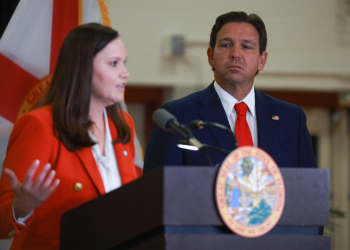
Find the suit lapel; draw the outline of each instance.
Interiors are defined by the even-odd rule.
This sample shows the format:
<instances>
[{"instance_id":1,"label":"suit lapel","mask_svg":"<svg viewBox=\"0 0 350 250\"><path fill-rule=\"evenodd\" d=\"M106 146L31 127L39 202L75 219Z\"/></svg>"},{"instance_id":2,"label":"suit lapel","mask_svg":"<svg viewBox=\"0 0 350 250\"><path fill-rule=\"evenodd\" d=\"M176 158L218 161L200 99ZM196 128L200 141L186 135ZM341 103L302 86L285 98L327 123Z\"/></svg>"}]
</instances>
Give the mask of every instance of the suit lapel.
<instances>
[{"instance_id":1,"label":"suit lapel","mask_svg":"<svg viewBox=\"0 0 350 250\"><path fill-rule=\"evenodd\" d=\"M131 152L132 148L129 144L116 143L118 144L113 144L114 149L118 165L118 167L122 183L122 185L128 183L137 178L136 168L132 166L134 166L133 159L134 161L134 152ZM78 156L96 188L100 194L106 194L102 178L93 155L90 147L84 147L83 149L76 151L77 156ZM108 117L109 126L113 142L117 137L117 131L111 119ZM133 134L130 142L133 142Z\"/></svg>"},{"instance_id":2,"label":"suit lapel","mask_svg":"<svg viewBox=\"0 0 350 250\"><path fill-rule=\"evenodd\" d=\"M85 147L80 150L76 151L76 153L80 159L84 168L85 168L92 181L99 193L100 194L106 194L103 182L95 160L93 156L92 151L90 147Z\"/></svg>"},{"instance_id":3,"label":"suit lapel","mask_svg":"<svg viewBox=\"0 0 350 250\"><path fill-rule=\"evenodd\" d=\"M122 185L124 185L136 179L137 178L137 174L136 169L134 163L134 156L135 152L134 148L130 146L132 144L128 143L129 144L116 143L118 144L113 144L114 149L116 158L117 160L118 168L122 183ZM108 117L109 126L111 134L112 140L116 140L118 134L115 126L110 118ZM134 139L134 135L132 135L131 138L130 142L133 143ZM133 131L130 132L133 133Z\"/></svg>"},{"instance_id":4,"label":"suit lapel","mask_svg":"<svg viewBox=\"0 0 350 250\"><path fill-rule=\"evenodd\" d=\"M257 121L258 135L258 147L264 150L269 153L272 151L275 139L276 130L280 121L273 120L272 117L276 115L278 116L280 115L276 105L275 105L271 99L267 98L267 96L261 92L255 89L255 96Z\"/></svg>"},{"instance_id":5,"label":"suit lapel","mask_svg":"<svg viewBox=\"0 0 350 250\"><path fill-rule=\"evenodd\" d=\"M213 122L218 123L227 127L230 128L230 126L223 107L218 95L215 90L213 82L208 88L204 90L198 100L202 107L198 109L198 112L203 121L209 122ZM235 148L235 142L233 138L227 132L217 128L212 127L208 127L209 130L213 138L216 142L218 147L223 149L232 150Z\"/></svg>"},{"instance_id":6,"label":"suit lapel","mask_svg":"<svg viewBox=\"0 0 350 250\"><path fill-rule=\"evenodd\" d=\"M277 107L271 99L261 92L255 89L255 95L258 135L258 147L269 153L272 151L275 138L275 132L278 127L279 121L273 120L271 116L280 115ZM203 106L197 110L203 121L214 122L221 124L230 128L230 126L221 102L216 92L213 83L203 91L197 101ZM235 143L225 131L210 127L209 130L218 147L225 149L231 150L235 148Z\"/></svg>"}]
</instances>

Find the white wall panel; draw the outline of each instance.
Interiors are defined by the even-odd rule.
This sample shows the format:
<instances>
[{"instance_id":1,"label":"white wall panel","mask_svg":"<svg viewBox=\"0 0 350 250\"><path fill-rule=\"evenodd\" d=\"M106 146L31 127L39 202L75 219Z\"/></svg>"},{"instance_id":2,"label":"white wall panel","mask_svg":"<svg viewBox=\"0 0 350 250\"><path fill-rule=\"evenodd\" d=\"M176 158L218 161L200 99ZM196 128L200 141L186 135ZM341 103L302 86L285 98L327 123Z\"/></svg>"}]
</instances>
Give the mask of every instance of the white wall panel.
<instances>
[{"instance_id":1,"label":"white wall panel","mask_svg":"<svg viewBox=\"0 0 350 250\"><path fill-rule=\"evenodd\" d=\"M108 2L112 26L118 30L126 45L129 59L127 67L131 73L129 82L133 84L162 85L166 86L183 87L190 85L205 87L212 81L213 75L207 62L206 50L211 28L217 16L232 10L242 10L248 13L254 12L261 16L267 26L268 40L267 50L269 54L266 67L264 71L268 73L260 82L258 75L257 80L262 87L274 88L276 84L269 84L269 76L275 74L283 74L279 80L280 88L298 89L300 85L302 89L308 88L312 89L329 90L329 85L334 86L334 90L350 89L350 77L346 81L345 85L339 84L337 79L326 79L328 84L322 84L318 87L314 84L324 73L342 77L350 76L350 23L348 15L344 10L346 3L340 0L299 0L295 1L277 0L258 1L254 0L241 1L217 0L195 0L191 1L179 0L175 1L163 0L144 1L140 0L129 1L125 0L117 0ZM200 46L187 48L186 54L181 58L170 60L162 55L163 38L170 34L182 34L189 40L198 38L203 41ZM314 74L317 79L311 80L309 76L301 80L302 84L294 85L289 78L291 74L299 74L301 73ZM289 76L284 77L283 73Z\"/></svg>"}]
</instances>

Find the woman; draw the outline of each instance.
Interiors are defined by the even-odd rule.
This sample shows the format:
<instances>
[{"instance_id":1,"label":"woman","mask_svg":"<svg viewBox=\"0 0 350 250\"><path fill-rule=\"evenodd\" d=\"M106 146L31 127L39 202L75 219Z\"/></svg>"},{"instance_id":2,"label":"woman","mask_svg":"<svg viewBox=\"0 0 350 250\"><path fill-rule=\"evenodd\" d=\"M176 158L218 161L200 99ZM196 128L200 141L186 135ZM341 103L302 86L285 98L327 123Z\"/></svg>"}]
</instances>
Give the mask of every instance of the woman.
<instances>
[{"instance_id":1,"label":"woman","mask_svg":"<svg viewBox=\"0 0 350 250\"><path fill-rule=\"evenodd\" d=\"M126 82L129 74L125 67L126 53L124 45L116 30L94 23L79 26L68 34L62 45L51 85L44 99L44 106L22 116L15 124L11 135L3 168L7 176L3 174L0 183L0 238L7 238L15 235L11 249L59 249L59 222L62 213L127 183L137 178L134 162L134 126L131 117L121 110L119 102L123 101Z\"/></svg>"}]
</instances>

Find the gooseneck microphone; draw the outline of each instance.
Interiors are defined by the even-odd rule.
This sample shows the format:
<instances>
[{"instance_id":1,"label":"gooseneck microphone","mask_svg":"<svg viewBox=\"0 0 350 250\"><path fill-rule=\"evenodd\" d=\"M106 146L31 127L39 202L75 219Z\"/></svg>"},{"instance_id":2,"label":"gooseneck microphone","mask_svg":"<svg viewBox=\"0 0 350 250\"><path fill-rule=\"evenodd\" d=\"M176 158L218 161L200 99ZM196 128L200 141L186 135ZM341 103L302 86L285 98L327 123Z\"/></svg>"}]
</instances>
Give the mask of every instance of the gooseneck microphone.
<instances>
[{"instance_id":1,"label":"gooseneck microphone","mask_svg":"<svg viewBox=\"0 0 350 250\"><path fill-rule=\"evenodd\" d=\"M177 145L181 148L191 150L198 150L206 155L211 166L213 166L212 160L206 150L213 150L221 152L228 155L231 151L219 148L205 144L203 144L199 141L193 136L192 131L196 130L197 128L201 129L205 126L209 126L224 130L231 134L234 138L237 143L235 136L231 130L225 126L217 123L209 122L205 122L198 120L194 120L189 123L185 125L178 123L177 118L170 113L166 109L160 108L154 112L153 116L153 120L155 124L156 124L165 131L169 131L175 134L182 139L182 141L178 141ZM190 145L195 147L187 147Z\"/></svg>"},{"instance_id":2,"label":"gooseneck microphone","mask_svg":"<svg viewBox=\"0 0 350 250\"><path fill-rule=\"evenodd\" d=\"M185 126L178 123L177 118L170 113L166 110L161 108L161 109L156 110L153 115L153 121L161 128L166 131L169 131L176 134L179 137L184 140L188 140L192 132L192 131Z\"/></svg>"},{"instance_id":3,"label":"gooseneck microphone","mask_svg":"<svg viewBox=\"0 0 350 250\"><path fill-rule=\"evenodd\" d=\"M153 121L161 128L166 131L169 131L175 134L183 140L188 141L188 143L200 149L203 147L203 144L199 142L196 138L193 137L192 132L189 128L184 125L178 123L177 118L167 111L167 110L161 108L157 110L156 110L153 115Z\"/></svg>"},{"instance_id":4,"label":"gooseneck microphone","mask_svg":"<svg viewBox=\"0 0 350 250\"><path fill-rule=\"evenodd\" d=\"M214 122L204 122L200 120L194 120L189 123L185 125L186 127L192 131L193 131L198 128L201 129L202 129L205 127L214 127L223 130L227 132L232 136L236 143L235 143L238 148L237 139L235 135L232 130L225 126Z\"/></svg>"}]
</instances>

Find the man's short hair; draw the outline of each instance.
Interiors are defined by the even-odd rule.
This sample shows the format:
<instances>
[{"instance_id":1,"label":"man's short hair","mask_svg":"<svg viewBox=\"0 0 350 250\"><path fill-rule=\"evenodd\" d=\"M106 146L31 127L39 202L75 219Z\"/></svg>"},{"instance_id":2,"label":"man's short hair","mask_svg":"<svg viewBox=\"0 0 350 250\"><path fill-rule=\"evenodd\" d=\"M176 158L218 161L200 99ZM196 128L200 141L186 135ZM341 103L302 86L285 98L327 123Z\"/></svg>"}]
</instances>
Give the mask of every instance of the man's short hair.
<instances>
[{"instance_id":1,"label":"man's short hair","mask_svg":"<svg viewBox=\"0 0 350 250\"><path fill-rule=\"evenodd\" d=\"M253 13L249 15L246 14L248 13L242 12L231 12L218 16L212 30L210 36L210 42L209 44L213 51L214 51L218 31L221 29L224 24L233 22L240 23L244 22L253 25L258 32L259 36L259 48L260 56L266 50L267 42L267 34L263 20L257 15Z\"/></svg>"}]
</instances>

